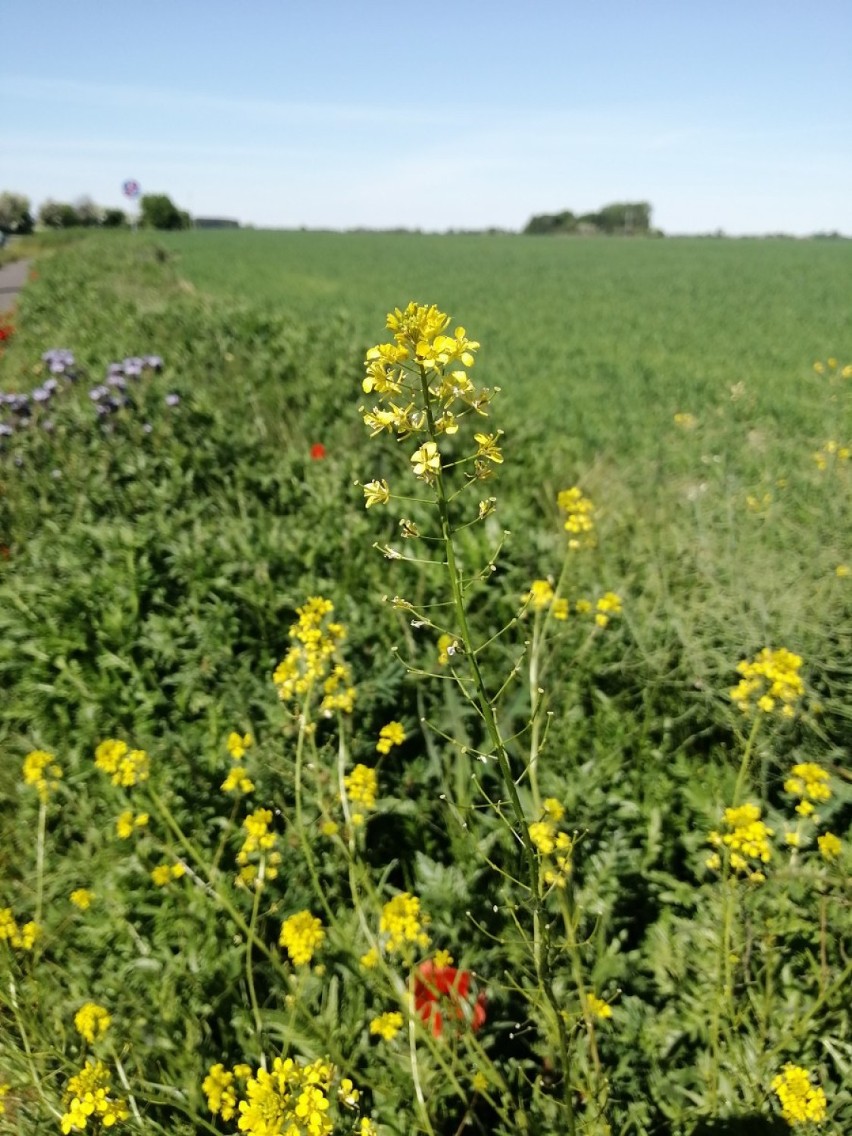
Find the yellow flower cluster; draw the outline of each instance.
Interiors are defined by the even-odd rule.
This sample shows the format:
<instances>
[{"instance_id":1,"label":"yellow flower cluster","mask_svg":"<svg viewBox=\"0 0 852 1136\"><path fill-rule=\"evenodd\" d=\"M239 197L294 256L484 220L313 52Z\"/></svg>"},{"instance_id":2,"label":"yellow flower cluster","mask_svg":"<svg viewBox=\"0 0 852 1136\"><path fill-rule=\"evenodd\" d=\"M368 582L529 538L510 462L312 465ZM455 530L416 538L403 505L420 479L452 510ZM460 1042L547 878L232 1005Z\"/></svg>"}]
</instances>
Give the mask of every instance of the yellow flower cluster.
<instances>
[{"instance_id":1,"label":"yellow flower cluster","mask_svg":"<svg viewBox=\"0 0 852 1136\"><path fill-rule=\"evenodd\" d=\"M549 610L552 617L558 620L566 620L569 613L569 604L567 600L557 596L551 582L545 579L537 579L532 582L529 592L523 594L521 600L536 612Z\"/></svg>"},{"instance_id":2,"label":"yellow flower cluster","mask_svg":"<svg viewBox=\"0 0 852 1136\"><path fill-rule=\"evenodd\" d=\"M182 862L177 862L172 864L166 863L161 864L152 869L150 873L151 878L154 884L159 887L165 887L174 880L182 878L186 873L186 867Z\"/></svg>"},{"instance_id":3,"label":"yellow flower cluster","mask_svg":"<svg viewBox=\"0 0 852 1136\"><path fill-rule=\"evenodd\" d=\"M691 412L679 412L674 414L673 420L676 425L685 430L692 430L696 428L698 424L697 418Z\"/></svg>"},{"instance_id":4,"label":"yellow flower cluster","mask_svg":"<svg viewBox=\"0 0 852 1136\"><path fill-rule=\"evenodd\" d=\"M369 1028L372 1035L376 1035L387 1041L392 1041L403 1026L403 1015L397 1011L391 1011L382 1014L371 1020Z\"/></svg>"},{"instance_id":5,"label":"yellow flower cluster","mask_svg":"<svg viewBox=\"0 0 852 1136\"><path fill-rule=\"evenodd\" d=\"M223 792L237 792L245 794L254 791L255 786L248 775L247 769L239 763L253 743L253 739L250 733L240 734L232 730L228 736L226 743L227 748L232 759L235 763L220 787Z\"/></svg>"},{"instance_id":6,"label":"yellow flower cluster","mask_svg":"<svg viewBox=\"0 0 852 1136\"><path fill-rule=\"evenodd\" d=\"M303 606L297 609L298 620L290 627L289 637L294 643L274 672L273 679L281 699L287 701L302 699L321 683L323 694L320 709L328 717L336 710L351 714L354 704L355 692L348 666L339 660L339 647L345 637L345 630L341 623L328 620L334 609L330 601L321 597L309 597Z\"/></svg>"},{"instance_id":7,"label":"yellow flower cluster","mask_svg":"<svg viewBox=\"0 0 852 1136\"><path fill-rule=\"evenodd\" d=\"M98 745L95 752L95 765L110 776L113 784L124 787L131 787L149 778L149 758L144 750L130 750L128 744L122 740L108 739Z\"/></svg>"},{"instance_id":8,"label":"yellow flower cluster","mask_svg":"<svg viewBox=\"0 0 852 1136\"><path fill-rule=\"evenodd\" d=\"M11 1084L4 1082L0 1082L0 1117L6 1113L5 1098L8 1094L11 1088Z\"/></svg>"},{"instance_id":9,"label":"yellow flower cluster","mask_svg":"<svg viewBox=\"0 0 852 1136\"><path fill-rule=\"evenodd\" d=\"M378 741L376 747L377 752L385 755L389 753L392 747L401 745L406 739L405 731L401 723L397 721L391 721L381 728Z\"/></svg>"},{"instance_id":10,"label":"yellow flower cluster","mask_svg":"<svg viewBox=\"0 0 852 1136\"><path fill-rule=\"evenodd\" d=\"M566 832L558 830L558 826L564 815L564 807L556 798L547 798L542 805L542 817L538 821L531 823L528 830L530 839L542 858L547 861L543 873L544 882L549 886L564 888L572 869L571 854L574 844Z\"/></svg>"},{"instance_id":11,"label":"yellow flower cluster","mask_svg":"<svg viewBox=\"0 0 852 1136\"><path fill-rule=\"evenodd\" d=\"M801 657L784 648L777 649L763 648L753 660L743 660L737 666L737 671L742 677L737 686L730 689L730 697L743 713L750 713L754 705L764 714L771 714L777 710L785 719L794 717L797 704L804 695L804 685L799 673L802 663Z\"/></svg>"},{"instance_id":12,"label":"yellow flower cluster","mask_svg":"<svg viewBox=\"0 0 852 1136\"><path fill-rule=\"evenodd\" d=\"M815 361L813 365L814 372L818 374L825 374L827 370L831 372L838 371L839 364L837 358L831 357L824 363L821 361ZM839 370L839 374L844 378L852 378L852 364L848 364Z\"/></svg>"},{"instance_id":13,"label":"yellow flower cluster","mask_svg":"<svg viewBox=\"0 0 852 1136\"><path fill-rule=\"evenodd\" d=\"M35 788L41 802L46 804L51 794L57 789L62 772L53 755L41 750L31 751L25 758L23 765L23 778L25 783Z\"/></svg>"},{"instance_id":14,"label":"yellow flower cluster","mask_svg":"<svg viewBox=\"0 0 852 1136\"><path fill-rule=\"evenodd\" d=\"M330 1111L335 1069L330 1063L321 1059L304 1066L291 1059L275 1058L270 1071L262 1068L254 1072L247 1065L237 1065L231 1073L220 1064L212 1066L203 1084L210 1111L227 1121L239 1113L238 1129L249 1136L328 1136L334 1130L334 1121ZM337 1088L337 1101L349 1107L355 1107L359 1095L348 1078L342 1078ZM239 1096L234 1086L235 1080L246 1083Z\"/></svg>"},{"instance_id":15,"label":"yellow flower cluster","mask_svg":"<svg viewBox=\"0 0 852 1136\"><path fill-rule=\"evenodd\" d=\"M621 598L616 593L609 591L599 598L596 603L595 622L598 627L603 628L607 626L612 616L621 614L623 609Z\"/></svg>"},{"instance_id":16,"label":"yellow flower cluster","mask_svg":"<svg viewBox=\"0 0 852 1136\"><path fill-rule=\"evenodd\" d=\"M286 949L292 963L297 966L309 964L326 937L321 921L306 910L287 918L282 925L278 944Z\"/></svg>"},{"instance_id":17,"label":"yellow flower cluster","mask_svg":"<svg viewBox=\"0 0 852 1136\"><path fill-rule=\"evenodd\" d=\"M364 819L362 810L368 811L374 809L378 788L378 781L376 769L358 763L349 775L344 778L344 786L350 802L361 807L352 813L352 823L356 825L362 824Z\"/></svg>"},{"instance_id":18,"label":"yellow flower cluster","mask_svg":"<svg viewBox=\"0 0 852 1136\"><path fill-rule=\"evenodd\" d=\"M807 1069L791 1064L786 1064L780 1073L771 1081L772 1088L779 1098L783 1118L791 1125L818 1123L825 1118L827 1106L826 1096L821 1087L813 1084Z\"/></svg>"},{"instance_id":19,"label":"yellow flower cluster","mask_svg":"<svg viewBox=\"0 0 852 1136\"><path fill-rule=\"evenodd\" d=\"M33 920L19 926L14 917L11 908L0 908L0 942L7 941L12 948L25 951L32 950L42 931L40 925Z\"/></svg>"},{"instance_id":20,"label":"yellow flower cluster","mask_svg":"<svg viewBox=\"0 0 852 1136\"><path fill-rule=\"evenodd\" d=\"M105 1008L93 1002L86 1002L76 1013L74 1019L75 1030L90 1044L105 1033L111 1024L111 1017Z\"/></svg>"},{"instance_id":21,"label":"yellow flower cluster","mask_svg":"<svg viewBox=\"0 0 852 1136\"><path fill-rule=\"evenodd\" d=\"M209 1110L215 1115L220 1115L225 1122L231 1120L237 1112L237 1096L234 1086L235 1078L245 1082L251 1075L252 1071L250 1066L243 1064L236 1065L232 1071L226 1069L222 1063L212 1065L202 1084L202 1089L206 1096Z\"/></svg>"},{"instance_id":22,"label":"yellow flower cluster","mask_svg":"<svg viewBox=\"0 0 852 1136\"><path fill-rule=\"evenodd\" d=\"M62 1134L87 1130L88 1120L98 1121L106 1129L128 1118L129 1112L124 1101L110 1098L111 1076L106 1066L100 1061L87 1060L82 1070L70 1079L66 1090L65 1111L60 1120Z\"/></svg>"},{"instance_id":23,"label":"yellow flower cluster","mask_svg":"<svg viewBox=\"0 0 852 1136\"><path fill-rule=\"evenodd\" d=\"M842 849L842 842L834 833L826 832L818 838L817 842L820 853L825 861L831 861L839 857Z\"/></svg>"},{"instance_id":24,"label":"yellow flower cluster","mask_svg":"<svg viewBox=\"0 0 852 1136\"><path fill-rule=\"evenodd\" d=\"M836 440L829 440L824 444L822 448L814 453L813 457L818 469L822 471L826 470L832 460L837 463L845 462L849 460L852 450L848 445L840 445Z\"/></svg>"},{"instance_id":25,"label":"yellow flower cluster","mask_svg":"<svg viewBox=\"0 0 852 1136\"><path fill-rule=\"evenodd\" d=\"M227 748L234 761L240 761L247 751L253 744L252 734L248 733L241 735L234 731L229 733L226 743Z\"/></svg>"},{"instance_id":26,"label":"yellow flower cluster","mask_svg":"<svg viewBox=\"0 0 852 1136\"><path fill-rule=\"evenodd\" d=\"M448 333L450 317L435 307L411 303L404 310L398 309L388 315L387 326L393 333L394 342L376 345L367 352L362 387L366 394L375 394L379 400L372 408L360 407L363 420L373 436L387 430L401 440L429 433L410 458L414 476L427 482L434 481L441 470L441 455L434 437L458 433L461 420L473 412L487 417L487 407L495 392L474 386L467 372L474 364L478 343L469 339L461 326ZM498 432L474 434L477 449L472 457L475 480L490 477L492 465L503 461ZM391 493L386 481L374 480L363 486L367 507L387 502Z\"/></svg>"},{"instance_id":27,"label":"yellow flower cluster","mask_svg":"<svg viewBox=\"0 0 852 1136\"><path fill-rule=\"evenodd\" d=\"M733 871L747 876L751 882L757 883L765 881L765 875L749 861L768 863L771 858L772 851L769 839L774 833L760 818L760 810L758 806L748 803L737 807L725 808L723 820L729 831L722 833L713 830L707 839L715 847L724 847L728 849L730 866ZM706 861L707 867L718 872L722 867L720 853L713 853Z\"/></svg>"},{"instance_id":28,"label":"yellow flower cluster","mask_svg":"<svg viewBox=\"0 0 852 1136\"><path fill-rule=\"evenodd\" d=\"M247 886L254 884L258 877L258 866L250 860L254 857L265 860L265 875L267 879L274 879L277 875L282 856L276 849L277 835L269 830L272 819L272 811L264 808L258 808L244 819L243 826L247 834L241 847L236 856L236 861L241 869L237 877L237 882Z\"/></svg>"},{"instance_id":29,"label":"yellow flower cluster","mask_svg":"<svg viewBox=\"0 0 852 1136\"><path fill-rule=\"evenodd\" d=\"M83 888L73 890L69 898L71 903L81 911L85 911L89 909L95 897L95 893L89 889Z\"/></svg>"},{"instance_id":30,"label":"yellow flower cluster","mask_svg":"<svg viewBox=\"0 0 852 1136\"><path fill-rule=\"evenodd\" d=\"M149 821L149 814L145 813L141 813L134 815L131 810L124 810L116 820L116 834L121 839L129 839L135 830L146 827Z\"/></svg>"},{"instance_id":31,"label":"yellow flower cluster","mask_svg":"<svg viewBox=\"0 0 852 1136\"><path fill-rule=\"evenodd\" d=\"M429 921L428 917L420 911L420 898L403 891L385 904L380 917L379 930L381 935L386 937L385 942L386 949L391 952L407 952L412 945L418 946L425 951L430 941L425 929Z\"/></svg>"},{"instance_id":32,"label":"yellow flower cluster","mask_svg":"<svg viewBox=\"0 0 852 1136\"><path fill-rule=\"evenodd\" d=\"M790 775L784 782L785 791L801 799L795 810L803 816L811 816L814 811L814 801L821 802L829 800L831 796L828 772L815 763L800 763L793 766Z\"/></svg>"},{"instance_id":33,"label":"yellow flower cluster","mask_svg":"<svg viewBox=\"0 0 852 1136\"><path fill-rule=\"evenodd\" d=\"M601 1020L611 1019L613 1012L610 1004L599 998L593 994L587 994L585 1001L586 1010L591 1016Z\"/></svg>"},{"instance_id":34,"label":"yellow flower cluster","mask_svg":"<svg viewBox=\"0 0 852 1136\"><path fill-rule=\"evenodd\" d=\"M568 547L573 550L594 546L594 517L595 507L589 498L585 497L578 485L561 491L557 494L557 506L567 515L563 526L569 534Z\"/></svg>"}]
</instances>

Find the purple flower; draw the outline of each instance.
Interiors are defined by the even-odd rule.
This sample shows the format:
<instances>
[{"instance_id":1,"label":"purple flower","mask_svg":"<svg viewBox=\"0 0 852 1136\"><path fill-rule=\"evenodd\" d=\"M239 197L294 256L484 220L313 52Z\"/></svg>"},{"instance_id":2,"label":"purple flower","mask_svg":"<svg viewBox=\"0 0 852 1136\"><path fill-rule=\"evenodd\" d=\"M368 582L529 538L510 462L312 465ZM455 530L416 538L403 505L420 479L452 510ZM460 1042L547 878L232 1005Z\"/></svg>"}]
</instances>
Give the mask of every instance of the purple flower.
<instances>
[{"instance_id":1,"label":"purple flower","mask_svg":"<svg viewBox=\"0 0 852 1136\"><path fill-rule=\"evenodd\" d=\"M148 367L156 371L162 370L163 365L163 361L161 357L156 355L149 355L144 357L144 364Z\"/></svg>"},{"instance_id":2,"label":"purple flower","mask_svg":"<svg viewBox=\"0 0 852 1136\"><path fill-rule=\"evenodd\" d=\"M89 398L93 401L98 402L103 398L107 396L109 392L108 388L104 384L93 388L89 392Z\"/></svg>"},{"instance_id":3,"label":"purple flower","mask_svg":"<svg viewBox=\"0 0 852 1136\"><path fill-rule=\"evenodd\" d=\"M14 432L13 427L9 425L4 423L0 423L0 437L9 437L13 436Z\"/></svg>"},{"instance_id":4,"label":"purple flower","mask_svg":"<svg viewBox=\"0 0 852 1136\"><path fill-rule=\"evenodd\" d=\"M47 390L43 387L38 387L30 393L33 400L40 403L49 401L51 397L51 391Z\"/></svg>"},{"instance_id":5,"label":"purple flower","mask_svg":"<svg viewBox=\"0 0 852 1136\"><path fill-rule=\"evenodd\" d=\"M176 393L170 393L165 396L164 402L167 406L172 407L176 406L181 402L180 396Z\"/></svg>"}]
</instances>

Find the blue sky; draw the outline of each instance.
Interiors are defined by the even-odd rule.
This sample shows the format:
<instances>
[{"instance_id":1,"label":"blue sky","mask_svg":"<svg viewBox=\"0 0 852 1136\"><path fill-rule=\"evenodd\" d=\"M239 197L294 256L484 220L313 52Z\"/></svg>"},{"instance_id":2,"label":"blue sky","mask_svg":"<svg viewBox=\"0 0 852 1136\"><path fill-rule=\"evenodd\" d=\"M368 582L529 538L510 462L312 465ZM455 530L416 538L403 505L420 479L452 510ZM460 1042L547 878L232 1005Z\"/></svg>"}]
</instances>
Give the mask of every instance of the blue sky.
<instances>
[{"instance_id":1,"label":"blue sky","mask_svg":"<svg viewBox=\"0 0 852 1136\"><path fill-rule=\"evenodd\" d=\"M533 213L590 210L615 200L648 200L654 206L654 222L667 232L852 232L852 2L848 0L653 0L482 2L351 0L136 0L0 0L0 188L26 193L36 207L46 198L72 201L87 194L103 205L122 205L122 181L135 177L145 192L165 192L195 215L226 215L255 225L324 227L521 228Z\"/></svg>"}]
</instances>

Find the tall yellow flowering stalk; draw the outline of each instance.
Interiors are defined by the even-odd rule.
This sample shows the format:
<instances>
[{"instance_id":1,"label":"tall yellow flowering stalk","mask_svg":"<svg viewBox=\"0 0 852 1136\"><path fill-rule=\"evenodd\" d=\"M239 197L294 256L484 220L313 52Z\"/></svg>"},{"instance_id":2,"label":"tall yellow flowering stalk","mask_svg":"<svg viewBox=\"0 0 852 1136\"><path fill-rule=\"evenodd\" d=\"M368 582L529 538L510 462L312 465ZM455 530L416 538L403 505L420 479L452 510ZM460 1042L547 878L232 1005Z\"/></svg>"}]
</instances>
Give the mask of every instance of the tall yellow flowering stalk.
<instances>
[{"instance_id":1,"label":"tall yellow flowering stalk","mask_svg":"<svg viewBox=\"0 0 852 1136\"><path fill-rule=\"evenodd\" d=\"M457 533L493 513L496 498L484 495L481 487L502 463L501 430L484 426L495 391L475 383L471 376L479 343L469 338L464 327L452 327L449 316L436 307L412 303L387 315L392 341L376 345L367 352L362 390L373 402L360 408L363 420L373 437L387 433L405 448L408 458L408 479L415 482L415 496L407 486L402 492L383 478L362 484L367 509L396 502L427 504L437 529L424 534L410 517L399 518L403 538L424 537L430 549L438 547L450 593L451 626L440 626L404 600L395 601L438 635L442 663L465 675L464 686L483 721L489 753L499 770L509 811L498 810L522 851L524 884L532 927L530 935L537 985L547 1004L551 1025L557 1037L569 1133L576 1131L570 1083L569 1045L564 1017L553 988L550 966L553 939L543 911L547 888L541 865L539 815L528 816L516 785L523 770L514 769L495 712L496 697L487 688L478 657L481 645L474 642L468 619L466 592L475 576L466 576L457 552ZM590 506L579 492L561 505L572 520L571 539L583 543L591 534ZM390 559L417 560L388 545L381 549ZM493 571L493 555L479 577Z\"/></svg>"}]
</instances>

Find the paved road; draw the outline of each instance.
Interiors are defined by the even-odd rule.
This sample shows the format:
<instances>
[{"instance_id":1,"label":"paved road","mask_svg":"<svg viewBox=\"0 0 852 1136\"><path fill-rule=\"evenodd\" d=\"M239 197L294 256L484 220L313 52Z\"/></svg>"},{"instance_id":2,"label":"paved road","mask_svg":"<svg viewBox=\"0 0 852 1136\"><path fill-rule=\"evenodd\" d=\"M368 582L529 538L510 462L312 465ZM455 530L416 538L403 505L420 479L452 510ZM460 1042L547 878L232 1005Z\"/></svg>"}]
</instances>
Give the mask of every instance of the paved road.
<instances>
[{"instance_id":1,"label":"paved road","mask_svg":"<svg viewBox=\"0 0 852 1136\"><path fill-rule=\"evenodd\" d=\"M27 279L29 268L29 261L19 260L10 263L0 268L0 312L8 311L14 304L18 293L25 283Z\"/></svg>"}]
</instances>

